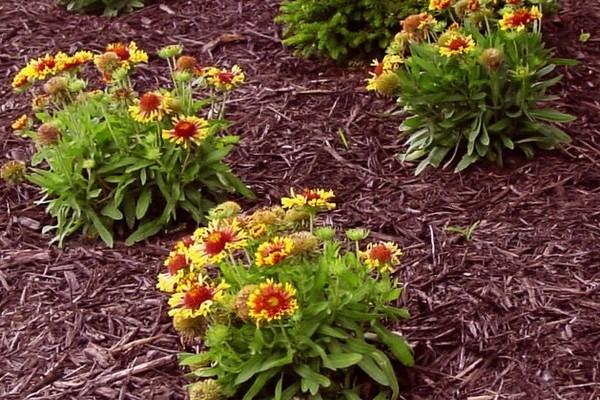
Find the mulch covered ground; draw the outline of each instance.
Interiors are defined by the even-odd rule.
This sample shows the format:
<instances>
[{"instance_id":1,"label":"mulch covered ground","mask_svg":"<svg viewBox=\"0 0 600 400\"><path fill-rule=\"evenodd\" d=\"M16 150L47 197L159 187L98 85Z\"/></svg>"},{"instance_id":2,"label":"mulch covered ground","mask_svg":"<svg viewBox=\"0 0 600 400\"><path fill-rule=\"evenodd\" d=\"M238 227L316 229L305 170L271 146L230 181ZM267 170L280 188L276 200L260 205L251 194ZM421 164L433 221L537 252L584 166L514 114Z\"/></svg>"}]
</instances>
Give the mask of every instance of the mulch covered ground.
<instances>
[{"instance_id":1,"label":"mulch covered ground","mask_svg":"<svg viewBox=\"0 0 600 400\"><path fill-rule=\"evenodd\" d=\"M567 77L556 92L563 97L559 107L578 116L567 128L575 141L560 151L543 153L530 163L515 154L503 169L483 164L461 174L434 169L414 178L412 168L401 164L395 156L403 147L396 130L399 119L382 116L394 106L363 91L365 69L349 70L325 63L296 58L279 43L280 28L273 23L277 0L250 1L218 0L191 1L175 0L115 19L73 15L53 6L51 0L1 0L0 13L0 163L12 158L27 159L33 149L30 143L11 134L9 124L27 109L28 97L11 93L10 78L29 57L59 50L100 49L108 42L135 40L146 50L179 41L204 63L241 64L250 79L231 104L230 117L244 140L230 160L236 172L258 193L260 206L284 194L288 187L323 186L335 189L340 207L329 218L345 227L368 226L377 238L401 242L407 255L397 277L406 284L405 302L414 317L399 328L415 347L418 366L407 374L405 399L547 399L600 400L600 106L597 94L600 87L600 1L564 0L562 13L545 21L546 40L563 57L578 58L582 65L562 71ZM175 354L183 348L170 326L163 297L154 290L155 278L172 233L131 248L106 249L96 242L70 241L63 250L49 245L40 227L52 222L34 202L38 197L34 187L12 188L0 186L0 399L183 399L183 372L176 365ZM470 242L445 230L446 225L463 226L481 221ZM148 85L161 79L153 67L144 71ZM577 41L581 31L593 34L587 43ZM340 139L340 130L350 142L347 148Z\"/></svg>"}]
</instances>

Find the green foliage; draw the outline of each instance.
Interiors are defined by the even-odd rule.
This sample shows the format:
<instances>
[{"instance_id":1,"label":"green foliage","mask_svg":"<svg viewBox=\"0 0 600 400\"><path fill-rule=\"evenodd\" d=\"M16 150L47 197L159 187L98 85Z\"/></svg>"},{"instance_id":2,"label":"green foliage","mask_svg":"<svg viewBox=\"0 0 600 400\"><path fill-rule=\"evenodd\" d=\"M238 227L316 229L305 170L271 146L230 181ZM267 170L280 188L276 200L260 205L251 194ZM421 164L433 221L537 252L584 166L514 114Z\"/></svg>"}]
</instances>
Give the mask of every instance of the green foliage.
<instances>
[{"instance_id":1,"label":"green foliage","mask_svg":"<svg viewBox=\"0 0 600 400\"><path fill-rule=\"evenodd\" d=\"M555 96L546 95L547 90L558 82L563 76L547 77L557 67L550 58L550 52L544 48L540 33L534 32L519 33L499 31L484 35L476 31L471 31L476 43L475 49L467 54L447 57L441 54L437 46L426 43L414 43L410 49L411 54L406 60L404 68L397 71L400 78L399 101L411 115L403 122L401 129L408 138L409 147L402 159L412 161L424 158L416 169L417 174L429 165L437 167L445 160L461 157L455 171L462 170L483 157L502 165L503 151L517 149L523 152L527 158L533 157L535 148L552 149L570 140L569 136L553 123L571 122L573 117L544 106L544 102L555 100ZM485 49L498 49L502 58L494 60L483 55Z\"/></svg>"},{"instance_id":2,"label":"green foliage","mask_svg":"<svg viewBox=\"0 0 600 400\"><path fill-rule=\"evenodd\" d=\"M446 231L452 233L456 233L463 237L467 241L471 240L476 230L479 226L481 221L477 221L465 227L449 225L445 228Z\"/></svg>"},{"instance_id":3,"label":"green foliage","mask_svg":"<svg viewBox=\"0 0 600 400\"><path fill-rule=\"evenodd\" d=\"M284 25L285 44L295 48L300 55L307 57L317 55L324 55L336 60L341 60L365 57L379 52L385 48L395 32L400 20L407 15L418 10L419 0L284 0L281 5L280 14L275 20Z\"/></svg>"},{"instance_id":4,"label":"green foliage","mask_svg":"<svg viewBox=\"0 0 600 400\"><path fill-rule=\"evenodd\" d=\"M78 231L93 237L98 236L111 247L116 234L128 234L125 244L132 244L156 234L175 220L187 215L198 222L204 221L206 212L228 194L238 192L250 198L252 194L223 161L238 141L238 137L222 134L230 124L223 119L227 94L210 85L207 77L194 78L190 72L175 70L175 59L168 59L173 79L172 88L165 88L139 96L132 86L133 60L147 60L147 55L130 43L129 59L116 62L114 52L109 57L115 64L106 63L107 53L96 56L95 60L107 83L103 90L86 91L86 82L77 77L82 71L65 68L78 56L47 56L56 61L54 70L47 73L55 75L45 83L42 97L46 103L35 115L42 124L36 131L28 130L22 134L37 140L37 151L32 160L33 170L28 179L41 188L43 196L39 203L46 205L46 211L56 219L56 225L44 227L44 232L55 231L55 240L61 245L65 238ZM21 70L33 80L47 79L30 67L34 62ZM144 116L142 102L155 111ZM91 60L92 53L79 52L80 57ZM180 129L189 136L175 140ZM207 118L198 118L201 113Z\"/></svg>"},{"instance_id":5,"label":"green foliage","mask_svg":"<svg viewBox=\"0 0 600 400\"><path fill-rule=\"evenodd\" d=\"M159 287L173 293L170 302L175 327L182 332L199 332L206 349L198 354L182 354L180 363L191 368L191 376L203 379L216 379L224 396L247 400L308 398L323 399L398 398L401 388L396 376L401 366L414 366L412 350L404 339L384 326L384 322L392 323L409 317L407 309L395 307L402 292L389 271L400 253L392 243L370 245L366 251L360 251L360 243L356 240L356 252L347 252L343 244L335 239L319 239L303 229L310 228L313 215L306 215L303 221L290 222L290 215L307 212L292 205L292 210L285 214L277 207L245 215L235 215L219 221L212 221L207 231L200 230L193 235L193 242L186 248L179 242L165 264L170 272L159 277ZM214 298L202 317L198 317L178 299L189 299L198 289L185 283L199 274L198 281L205 287L223 287L223 292ZM232 237L248 239L238 246L231 244L225 256L214 254L198 263L199 255L217 231L235 232ZM294 305L273 296L272 285L281 283L291 295ZM279 307L288 311L272 318L256 316L261 307ZM183 254L191 262L182 270L173 269L179 254ZM247 233L254 232L257 225L265 228L259 238ZM209 273L201 263L217 267ZM383 247L392 250L386 262ZM171 280L178 280L176 288L165 284ZM383 262L374 267L373 258ZM360 233L363 238L369 232L365 230Z\"/></svg>"},{"instance_id":6,"label":"green foliage","mask_svg":"<svg viewBox=\"0 0 600 400\"><path fill-rule=\"evenodd\" d=\"M144 7L146 0L54 0L57 4L65 7L69 11L92 13L101 12L106 16L115 16L123 12L130 12L136 9Z\"/></svg>"}]
</instances>

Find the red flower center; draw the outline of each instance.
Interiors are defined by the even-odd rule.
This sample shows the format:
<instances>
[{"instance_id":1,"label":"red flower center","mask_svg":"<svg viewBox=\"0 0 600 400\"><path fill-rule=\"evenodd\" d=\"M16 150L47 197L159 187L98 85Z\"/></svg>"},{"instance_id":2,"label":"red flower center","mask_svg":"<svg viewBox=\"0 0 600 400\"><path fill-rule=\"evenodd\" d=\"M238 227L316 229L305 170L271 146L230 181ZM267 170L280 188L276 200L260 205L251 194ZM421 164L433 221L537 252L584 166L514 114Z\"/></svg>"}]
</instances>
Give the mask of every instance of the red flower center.
<instances>
[{"instance_id":1,"label":"red flower center","mask_svg":"<svg viewBox=\"0 0 600 400\"><path fill-rule=\"evenodd\" d=\"M382 245L377 245L372 248L369 255L371 259L376 260L383 264L388 263L391 261L392 257L392 252L386 246Z\"/></svg>"},{"instance_id":2,"label":"red flower center","mask_svg":"<svg viewBox=\"0 0 600 400\"><path fill-rule=\"evenodd\" d=\"M145 113L150 113L158 110L161 104L161 97L153 93L146 93L141 96L139 104L140 110Z\"/></svg>"},{"instance_id":3,"label":"red flower center","mask_svg":"<svg viewBox=\"0 0 600 400\"><path fill-rule=\"evenodd\" d=\"M109 51L111 51L115 53L122 61L126 61L130 58L130 54L128 49L124 44L120 43L110 47Z\"/></svg>"},{"instance_id":4,"label":"red flower center","mask_svg":"<svg viewBox=\"0 0 600 400\"><path fill-rule=\"evenodd\" d=\"M234 238L232 233L227 231L216 231L209 234L204 241L205 252L209 255L213 256L218 254L223 251L228 243L232 242Z\"/></svg>"},{"instance_id":5,"label":"red flower center","mask_svg":"<svg viewBox=\"0 0 600 400\"><path fill-rule=\"evenodd\" d=\"M185 307L191 309L198 309L204 302L214 299L215 289L209 286L200 286L198 285L189 290L185 295L183 301Z\"/></svg>"},{"instance_id":6,"label":"red flower center","mask_svg":"<svg viewBox=\"0 0 600 400\"><path fill-rule=\"evenodd\" d=\"M384 68L383 63L379 63L375 66L374 71L375 76L379 76L384 72Z\"/></svg>"},{"instance_id":7,"label":"red flower center","mask_svg":"<svg viewBox=\"0 0 600 400\"><path fill-rule=\"evenodd\" d=\"M180 121L175 125L174 130L174 136L181 138L191 138L195 136L197 132L197 126L189 121Z\"/></svg>"},{"instance_id":8,"label":"red flower center","mask_svg":"<svg viewBox=\"0 0 600 400\"><path fill-rule=\"evenodd\" d=\"M167 266L168 271L170 275L174 275L180 270L188 266L188 263L185 256L182 254L177 254L171 258Z\"/></svg>"},{"instance_id":9,"label":"red flower center","mask_svg":"<svg viewBox=\"0 0 600 400\"><path fill-rule=\"evenodd\" d=\"M528 24L534 19L529 11L530 10L523 9L525 10L519 10L514 13L510 20L511 27L512 26L523 26Z\"/></svg>"},{"instance_id":10,"label":"red flower center","mask_svg":"<svg viewBox=\"0 0 600 400\"><path fill-rule=\"evenodd\" d=\"M181 239L182 242L185 247L190 247L194 242L194 241L191 235L187 235Z\"/></svg>"},{"instance_id":11,"label":"red flower center","mask_svg":"<svg viewBox=\"0 0 600 400\"><path fill-rule=\"evenodd\" d=\"M217 76L218 80L222 83L224 84L228 84L232 82L234 78L234 74L231 72L225 71L223 72L219 72Z\"/></svg>"},{"instance_id":12,"label":"red flower center","mask_svg":"<svg viewBox=\"0 0 600 400\"><path fill-rule=\"evenodd\" d=\"M274 243L265 248L261 251L261 255L266 258L266 257L271 256L274 264L278 263L285 259L288 256L285 252L285 245L282 243Z\"/></svg>"},{"instance_id":13,"label":"red flower center","mask_svg":"<svg viewBox=\"0 0 600 400\"><path fill-rule=\"evenodd\" d=\"M468 47L468 43L466 39L462 37L455 37L449 42L447 46L449 50L455 51L459 51L464 49Z\"/></svg>"},{"instance_id":14,"label":"red flower center","mask_svg":"<svg viewBox=\"0 0 600 400\"><path fill-rule=\"evenodd\" d=\"M36 67L37 71L41 72L46 70L47 69L52 69L56 66L56 62L54 58L50 57L42 60Z\"/></svg>"},{"instance_id":15,"label":"red flower center","mask_svg":"<svg viewBox=\"0 0 600 400\"><path fill-rule=\"evenodd\" d=\"M312 190L306 189L305 189L303 193L303 196L308 200L306 201L316 200L320 199L320 195L316 192Z\"/></svg>"},{"instance_id":16,"label":"red flower center","mask_svg":"<svg viewBox=\"0 0 600 400\"><path fill-rule=\"evenodd\" d=\"M264 289L260 297L255 300L255 310L259 312L265 311L268 317L272 318L277 316L281 313L289 310L291 306L290 299L287 294L275 288L270 287Z\"/></svg>"}]
</instances>

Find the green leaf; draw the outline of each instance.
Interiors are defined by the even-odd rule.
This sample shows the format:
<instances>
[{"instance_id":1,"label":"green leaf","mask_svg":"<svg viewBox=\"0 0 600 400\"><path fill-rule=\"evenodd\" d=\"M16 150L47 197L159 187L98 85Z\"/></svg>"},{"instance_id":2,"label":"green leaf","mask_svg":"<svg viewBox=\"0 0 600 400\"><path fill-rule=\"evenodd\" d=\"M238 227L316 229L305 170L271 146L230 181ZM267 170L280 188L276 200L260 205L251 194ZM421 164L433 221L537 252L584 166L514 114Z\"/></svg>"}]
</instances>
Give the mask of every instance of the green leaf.
<instances>
[{"instance_id":1,"label":"green leaf","mask_svg":"<svg viewBox=\"0 0 600 400\"><path fill-rule=\"evenodd\" d=\"M570 122L576 119L573 115L568 114L556 111L557 110L546 108L544 109L537 109L529 110L529 115L535 118L548 121L557 122Z\"/></svg>"},{"instance_id":2,"label":"green leaf","mask_svg":"<svg viewBox=\"0 0 600 400\"><path fill-rule=\"evenodd\" d=\"M365 372L370 377L375 381L380 384L386 386L390 386L390 383L386 375L373 359L370 355L364 354L362 360L358 364L359 368Z\"/></svg>"},{"instance_id":3,"label":"green leaf","mask_svg":"<svg viewBox=\"0 0 600 400\"><path fill-rule=\"evenodd\" d=\"M390 350L399 361L404 365L408 367L413 367L415 363L410 346L407 343L402 337L390 331L379 323L377 321L372 327L379 338Z\"/></svg>"},{"instance_id":4,"label":"green leaf","mask_svg":"<svg viewBox=\"0 0 600 400\"><path fill-rule=\"evenodd\" d=\"M334 353L328 355L329 363L328 369L329 368L334 370L348 368L358 363L362 360L363 356L358 353Z\"/></svg>"},{"instance_id":5,"label":"green leaf","mask_svg":"<svg viewBox=\"0 0 600 400\"><path fill-rule=\"evenodd\" d=\"M115 207L115 205L111 202L110 202L104 206L101 211L101 215L107 216L108 217L114 220L119 220L123 219L123 215L121 211Z\"/></svg>"},{"instance_id":6,"label":"green leaf","mask_svg":"<svg viewBox=\"0 0 600 400\"><path fill-rule=\"evenodd\" d=\"M280 371L277 367L272 370L264 371L257 376L254 382L246 392L242 399L243 400L252 400L275 375Z\"/></svg>"},{"instance_id":7,"label":"green leaf","mask_svg":"<svg viewBox=\"0 0 600 400\"><path fill-rule=\"evenodd\" d=\"M385 353L377 351L371 354L371 355L375 361L381 368L389 382L388 386L392 389L392 393L391 400L397 399L399 395L399 386L394 369L391 362Z\"/></svg>"},{"instance_id":8,"label":"green leaf","mask_svg":"<svg viewBox=\"0 0 600 400\"><path fill-rule=\"evenodd\" d=\"M152 188L145 188L140 195L137 201L135 211L135 215L138 220L141 220L146 214L151 203L152 199Z\"/></svg>"},{"instance_id":9,"label":"green leaf","mask_svg":"<svg viewBox=\"0 0 600 400\"><path fill-rule=\"evenodd\" d=\"M318 386L328 387L331 385L331 381L325 376L315 371L305 364L301 364L294 367L294 371L305 380L312 386L316 386L318 391ZM311 394L315 395L317 392L311 389Z\"/></svg>"},{"instance_id":10,"label":"green leaf","mask_svg":"<svg viewBox=\"0 0 600 400\"><path fill-rule=\"evenodd\" d=\"M241 368L240 372L233 383L237 386L251 379L254 375L258 373L260 368L264 361L263 355L255 355L244 363Z\"/></svg>"},{"instance_id":11,"label":"green leaf","mask_svg":"<svg viewBox=\"0 0 600 400\"><path fill-rule=\"evenodd\" d=\"M479 160L479 156L476 154L471 155L467 154L464 154L461 160L458 164L455 169L455 172L459 172L465 169L478 160Z\"/></svg>"},{"instance_id":12,"label":"green leaf","mask_svg":"<svg viewBox=\"0 0 600 400\"><path fill-rule=\"evenodd\" d=\"M126 239L125 244L129 246L133 245L133 244L146 239L149 237L154 235L160 231L164 225L161 219L157 219L143 224Z\"/></svg>"},{"instance_id":13,"label":"green leaf","mask_svg":"<svg viewBox=\"0 0 600 400\"><path fill-rule=\"evenodd\" d=\"M94 227L102 239L108 246L112 248L114 243L112 234L110 232L95 212L91 210L88 210L87 213L88 216L91 220Z\"/></svg>"}]
</instances>

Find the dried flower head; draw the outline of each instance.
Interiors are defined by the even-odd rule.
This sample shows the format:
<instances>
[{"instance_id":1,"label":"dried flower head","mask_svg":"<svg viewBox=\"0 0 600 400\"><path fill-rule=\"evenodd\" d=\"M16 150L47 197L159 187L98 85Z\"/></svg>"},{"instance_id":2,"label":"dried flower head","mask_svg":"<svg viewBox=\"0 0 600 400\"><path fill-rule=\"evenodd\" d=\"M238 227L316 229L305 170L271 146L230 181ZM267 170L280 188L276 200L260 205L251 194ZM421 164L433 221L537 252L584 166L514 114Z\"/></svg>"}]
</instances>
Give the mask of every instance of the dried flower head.
<instances>
[{"instance_id":1,"label":"dried flower head","mask_svg":"<svg viewBox=\"0 0 600 400\"><path fill-rule=\"evenodd\" d=\"M240 290L235 297L233 304L233 308L236 314L240 319L245 321L249 319L249 313L248 300L252 292L254 292L258 287L258 285L244 285Z\"/></svg>"},{"instance_id":2,"label":"dried flower head","mask_svg":"<svg viewBox=\"0 0 600 400\"><path fill-rule=\"evenodd\" d=\"M178 58L176 62L176 69L177 71L181 71L194 72L196 68L197 64L197 62L196 57L183 55Z\"/></svg>"},{"instance_id":3,"label":"dried flower head","mask_svg":"<svg viewBox=\"0 0 600 400\"><path fill-rule=\"evenodd\" d=\"M297 232L290 235L290 238L293 244L290 254L292 255L303 254L308 254L313 252L318 249L319 244L319 240L315 235L310 232L306 231L300 231L302 232Z\"/></svg>"},{"instance_id":4,"label":"dried flower head","mask_svg":"<svg viewBox=\"0 0 600 400\"><path fill-rule=\"evenodd\" d=\"M68 86L69 82L68 82L67 78L61 76L57 76L48 80L44 85L44 92L51 96L56 96L64 93L68 90Z\"/></svg>"},{"instance_id":5,"label":"dried flower head","mask_svg":"<svg viewBox=\"0 0 600 400\"><path fill-rule=\"evenodd\" d=\"M23 181L25 175L26 167L25 163L21 161L17 160L10 160L2 165L0 169L0 179L4 180L10 184L17 184Z\"/></svg>"},{"instance_id":6,"label":"dried flower head","mask_svg":"<svg viewBox=\"0 0 600 400\"><path fill-rule=\"evenodd\" d=\"M487 68L492 71L498 70L501 66L504 60L504 56L501 50L494 48L488 48L482 52L480 58L480 62Z\"/></svg>"},{"instance_id":7,"label":"dried flower head","mask_svg":"<svg viewBox=\"0 0 600 400\"><path fill-rule=\"evenodd\" d=\"M115 52L111 51L107 51L99 55L94 58L94 63L101 73L109 75L113 73L120 66L121 60Z\"/></svg>"},{"instance_id":8,"label":"dried flower head","mask_svg":"<svg viewBox=\"0 0 600 400\"><path fill-rule=\"evenodd\" d=\"M37 142L42 145L51 145L57 143L60 137L60 131L57 125L51 122L48 122L43 124L38 128L37 133Z\"/></svg>"},{"instance_id":9,"label":"dried flower head","mask_svg":"<svg viewBox=\"0 0 600 400\"><path fill-rule=\"evenodd\" d=\"M221 388L219 384L216 380L210 379L205 379L189 386L189 396L190 400L220 400L224 399Z\"/></svg>"}]
</instances>

